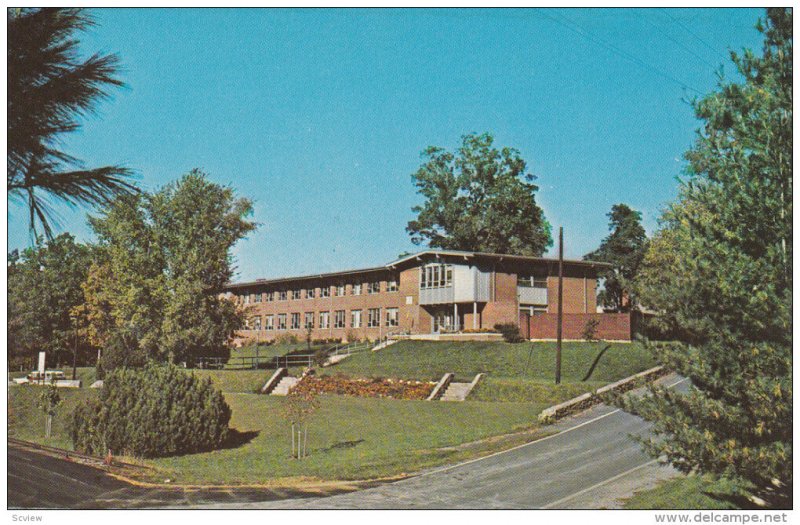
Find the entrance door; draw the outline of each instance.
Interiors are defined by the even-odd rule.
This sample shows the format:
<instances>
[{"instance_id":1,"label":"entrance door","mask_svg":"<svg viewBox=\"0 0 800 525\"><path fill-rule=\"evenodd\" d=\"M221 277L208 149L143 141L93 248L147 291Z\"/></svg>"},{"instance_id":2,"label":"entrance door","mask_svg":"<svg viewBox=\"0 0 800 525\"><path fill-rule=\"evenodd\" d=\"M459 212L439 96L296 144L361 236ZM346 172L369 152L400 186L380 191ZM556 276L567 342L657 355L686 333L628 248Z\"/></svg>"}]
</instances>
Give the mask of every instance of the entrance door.
<instances>
[{"instance_id":1,"label":"entrance door","mask_svg":"<svg viewBox=\"0 0 800 525\"><path fill-rule=\"evenodd\" d=\"M433 315L432 329L434 333L446 332L455 330L453 313L445 310L437 310Z\"/></svg>"}]
</instances>

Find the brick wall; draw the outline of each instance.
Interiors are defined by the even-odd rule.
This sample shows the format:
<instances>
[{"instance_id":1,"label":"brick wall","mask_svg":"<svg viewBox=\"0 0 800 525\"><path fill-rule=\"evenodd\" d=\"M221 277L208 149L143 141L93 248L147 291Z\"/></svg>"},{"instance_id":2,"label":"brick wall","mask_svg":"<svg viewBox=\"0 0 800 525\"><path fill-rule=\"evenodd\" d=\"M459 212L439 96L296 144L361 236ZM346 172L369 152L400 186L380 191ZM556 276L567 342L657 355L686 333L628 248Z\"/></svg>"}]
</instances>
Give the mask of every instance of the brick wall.
<instances>
[{"instance_id":1,"label":"brick wall","mask_svg":"<svg viewBox=\"0 0 800 525\"><path fill-rule=\"evenodd\" d=\"M599 339L610 340L631 340L631 315L627 313L599 313L589 314L563 313L562 335L563 339L581 339L584 328L589 319L598 319L599 323L596 334ZM557 314L552 313L531 316L529 320L529 338L534 339L557 339Z\"/></svg>"}]
</instances>

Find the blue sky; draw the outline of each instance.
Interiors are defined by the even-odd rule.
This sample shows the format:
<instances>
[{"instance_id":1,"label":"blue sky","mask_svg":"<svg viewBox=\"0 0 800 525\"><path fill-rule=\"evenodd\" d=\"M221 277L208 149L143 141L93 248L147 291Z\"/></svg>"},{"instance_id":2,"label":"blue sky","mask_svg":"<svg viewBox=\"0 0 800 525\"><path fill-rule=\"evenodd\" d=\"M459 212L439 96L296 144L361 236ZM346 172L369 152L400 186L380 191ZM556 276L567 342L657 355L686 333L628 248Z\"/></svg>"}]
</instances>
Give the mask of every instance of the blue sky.
<instances>
[{"instance_id":1,"label":"blue sky","mask_svg":"<svg viewBox=\"0 0 800 525\"><path fill-rule=\"evenodd\" d=\"M98 26L82 36L82 50L119 53L128 87L100 106L99 118L88 119L82 131L64 139L64 149L92 166L121 162L137 170L141 187L152 191L197 166L254 201L259 229L234 247L238 280L377 266L414 247L404 229L419 202L410 177L420 164L420 152L430 144L455 149L464 133L492 131L498 145L517 148L539 181L537 200L554 228L564 226L566 257L579 257L595 248L608 232L606 215L613 204L623 202L642 212L648 235L654 231L661 208L675 196L686 150L699 124L686 100L714 88L720 63L729 77L735 74L726 50L760 49L761 37L753 27L762 9L329 10L95 9ZM9 250L29 244L24 210L12 202L9 206ZM86 209L59 208L63 227L84 241L93 239L85 221Z\"/></svg>"}]
</instances>

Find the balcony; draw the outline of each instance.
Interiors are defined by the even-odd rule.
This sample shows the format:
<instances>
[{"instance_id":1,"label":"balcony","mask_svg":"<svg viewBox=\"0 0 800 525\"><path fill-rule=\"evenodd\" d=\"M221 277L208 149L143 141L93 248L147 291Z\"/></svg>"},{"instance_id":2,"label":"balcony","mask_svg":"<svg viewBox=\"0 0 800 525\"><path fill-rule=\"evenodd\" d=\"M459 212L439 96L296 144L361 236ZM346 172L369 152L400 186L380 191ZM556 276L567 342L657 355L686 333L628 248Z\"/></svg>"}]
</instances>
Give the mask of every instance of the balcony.
<instances>
[{"instance_id":1,"label":"balcony","mask_svg":"<svg viewBox=\"0 0 800 525\"><path fill-rule=\"evenodd\" d=\"M453 303L455 297L454 286L446 286L444 287L419 289L419 303L422 305L445 304Z\"/></svg>"}]
</instances>

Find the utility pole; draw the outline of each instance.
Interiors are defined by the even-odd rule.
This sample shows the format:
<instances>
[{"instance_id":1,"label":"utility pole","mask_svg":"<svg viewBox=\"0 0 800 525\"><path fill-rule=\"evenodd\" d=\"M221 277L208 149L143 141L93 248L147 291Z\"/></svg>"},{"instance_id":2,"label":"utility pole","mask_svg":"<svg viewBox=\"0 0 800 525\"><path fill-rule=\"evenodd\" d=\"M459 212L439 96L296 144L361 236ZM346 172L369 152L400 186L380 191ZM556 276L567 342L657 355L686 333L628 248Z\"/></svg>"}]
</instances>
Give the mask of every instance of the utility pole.
<instances>
[{"instance_id":1,"label":"utility pole","mask_svg":"<svg viewBox=\"0 0 800 525\"><path fill-rule=\"evenodd\" d=\"M71 317L72 322L73 320L75 331L75 335L73 357L73 362L72 381L76 380L76 366L77 356L78 334L78 320L76 315L75 317Z\"/></svg>"},{"instance_id":2,"label":"utility pole","mask_svg":"<svg viewBox=\"0 0 800 525\"><path fill-rule=\"evenodd\" d=\"M563 300L563 227L559 227L559 251L558 274L558 291L557 314L557 334L556 357L556 362L555 383L560 385L561 379L561 367L562 345Z\"/></svg>"}]
</instances>

